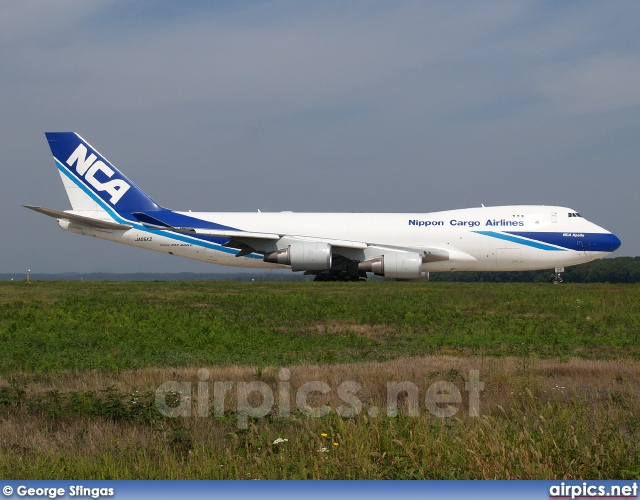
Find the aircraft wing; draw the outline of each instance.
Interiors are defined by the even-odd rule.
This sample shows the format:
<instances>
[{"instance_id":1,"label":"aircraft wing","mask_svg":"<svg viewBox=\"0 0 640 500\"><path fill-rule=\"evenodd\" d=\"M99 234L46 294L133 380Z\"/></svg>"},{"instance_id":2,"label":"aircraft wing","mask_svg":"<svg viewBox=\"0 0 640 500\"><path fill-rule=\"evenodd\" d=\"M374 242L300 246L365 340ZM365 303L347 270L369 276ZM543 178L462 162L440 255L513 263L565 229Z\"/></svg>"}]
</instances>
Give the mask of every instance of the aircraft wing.
<instances>
[{"instance_id":1,"label":"aircraft wing","mask_svg":"<svg viewBox=\"0 0 640 500\"><path fill-rule=\"evenodd\" d=\"M449 252L443 249L426 247L416 248L396 247L387 245L383 246L365 242L333 239L309 236L284 234L251 232L225 229L209 229L182 227L175 227L157 218L142 212L134 212L133 215L149 229L166 230L178 232L228 238L232 240L224 246L238 248L242 251L236 256L242 256L260 249L264 244L282 239L300 241L309 241L329 244L335 248L341 248L362 250L370 248L400 252L417 253L422 255L423 262L431 262L449 260Z\"/></svg>"},{"instance_id":2,"label":"aircraft wing","mask_svg":"<svg viewBox=\"0 0 640 500\"><path fill-rule=\"evenodd\" d=\"M442 261L450 260L450 251L433 247L425 247L415 248L401 247L386 245L370 245L369 247L378 249L382 251L386 250L390 250L398 252L417 253L421 255L423 263Z\"/></svg>"},{"instance_id":3,"label":"aircraft wing","mask_svg":"<svg viewBox=\"0 0 640 500\"><path fill-rule=\"evenodd\" d=\"M422 263L450 260L449 251L438 248L424 247L418 248L398 247L386 245L383 246L364 242L324 238L318 237L284 234L280 235L271 233L260 233L237 231L219 230L193 229L188 231L197 234L225 237L232 240L224 246L239 248L243 250L236 256L242 256L256 250L260 251L264 243L271 242L283 239L290 243L296 241L302 241L328 244L335 248L363 250L368 249L380 250L381 254L385 250L399 252L416 253L422 256Z\"/></svg>"},{"instance_id":4,"label":"aircraft wing","mask_svg":"<svg viewBox=\"0 0 640 500\"><path fill-rule=\"evenodd\" d=\"M37 206L23 205L24 207L54 218L67 220L71 222L94 228L102 229L123 230L131 229L132 226L93 218L50 209Z\"/></svg>"}]
</instances>

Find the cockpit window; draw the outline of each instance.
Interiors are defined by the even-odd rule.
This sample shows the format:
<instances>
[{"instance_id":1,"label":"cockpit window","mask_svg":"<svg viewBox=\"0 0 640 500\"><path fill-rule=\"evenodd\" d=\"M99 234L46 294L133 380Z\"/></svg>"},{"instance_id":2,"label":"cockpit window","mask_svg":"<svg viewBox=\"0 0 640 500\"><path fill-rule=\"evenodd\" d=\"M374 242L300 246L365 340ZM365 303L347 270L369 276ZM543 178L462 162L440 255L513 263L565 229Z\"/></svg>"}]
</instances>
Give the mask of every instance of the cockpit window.
<instances>
[{"instance_id":1,"label":"cockpit window","mask_svg":"<svg viewBox=\"0 0 640 500\"><path fill-rule=\"evenodd\" d=\"M579 213L573 212L575 213L569 213L568 216L571 217L582 217Z\"/></svg>"}]
</instances>

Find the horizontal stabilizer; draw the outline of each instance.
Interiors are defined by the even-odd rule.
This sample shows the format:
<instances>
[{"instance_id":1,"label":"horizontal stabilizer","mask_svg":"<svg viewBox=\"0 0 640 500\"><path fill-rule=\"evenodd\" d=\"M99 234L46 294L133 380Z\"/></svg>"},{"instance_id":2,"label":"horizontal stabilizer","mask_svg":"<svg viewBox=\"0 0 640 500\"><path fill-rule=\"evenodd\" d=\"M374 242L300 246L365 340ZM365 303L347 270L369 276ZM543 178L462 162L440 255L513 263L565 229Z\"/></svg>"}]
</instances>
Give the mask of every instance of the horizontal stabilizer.
<instances>
[{"instance_id":1,"label":"horizontal stabilizer","mask_svg":"<svg viewBox=\"0 0 640 500\"><path fill-rule=\"evenodd\" d=\"M54 218L67 220L71 222L94 228L102 229L123 230L131 229L132 226L117 223L69 213L36 206L23 205L24 207Z\"/></svg>"}]
</instances>

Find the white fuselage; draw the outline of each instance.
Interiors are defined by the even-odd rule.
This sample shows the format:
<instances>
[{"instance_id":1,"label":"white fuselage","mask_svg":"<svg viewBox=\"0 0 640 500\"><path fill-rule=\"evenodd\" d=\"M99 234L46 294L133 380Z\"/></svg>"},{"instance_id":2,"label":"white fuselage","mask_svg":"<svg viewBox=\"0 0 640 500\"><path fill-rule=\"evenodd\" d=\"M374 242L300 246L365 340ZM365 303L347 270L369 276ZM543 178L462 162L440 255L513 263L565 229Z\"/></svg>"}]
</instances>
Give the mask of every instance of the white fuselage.
<instances>
[{"instance_id":1,"label":"white fuselage","mask_svg":"<svg viewBox=\"0 0 640 500\"><path fill-rule=\"evenodd\" d=\"M274 250L285 245L291 237L316 241L323 239L368 243L368 249L337 247L335 253L356 261L364 261L379 256L380 248L399 249L439 249L447 252L449 259L421 264L423 271L516 271L554 268L584 263L607 255L618 247L613 239L609 249L607 237L615 238L611 233L583 218L569 208L545 206L516 206L474 208L428 213L302 213L282 212L278 213L180 212L190 217L231 227L243 231L288 235L273 243ZM238 250L225 247L214 241L205 242L191 235L164 230L150 229L141 223L128 230L107 230L85 227L60 219L62 229L165 253L223 265L258 268L280 268L288 266L263 262L262 255L255 253L236 258Z\"/></svg>"}]
</instances>

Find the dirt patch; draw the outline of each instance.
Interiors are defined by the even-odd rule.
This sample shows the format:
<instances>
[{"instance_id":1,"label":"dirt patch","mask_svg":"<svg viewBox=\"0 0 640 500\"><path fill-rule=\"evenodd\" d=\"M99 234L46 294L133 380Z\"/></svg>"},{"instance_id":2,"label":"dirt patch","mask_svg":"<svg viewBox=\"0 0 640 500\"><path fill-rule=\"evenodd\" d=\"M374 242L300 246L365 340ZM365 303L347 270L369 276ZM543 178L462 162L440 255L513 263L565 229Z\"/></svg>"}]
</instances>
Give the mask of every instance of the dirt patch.
<instances>
[{"instance_id":1,"label":"dirt patch","mask_svg":"<svg viewBox=\"0 0 640 500\"><path fill-rule=\"evenodd\" d=\"M381 338L385 336L401 333L401 329L395 326L389 325L382 325L360 324L353 321L345 320L330 320L332 321L319 322L309 325L301 324L278 327L276 331L289 332L293 331L301 333L322 335L327 334L344 334L353 333L359 336L370 338Z\"/></svg>"}]
</instances>

